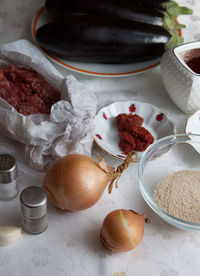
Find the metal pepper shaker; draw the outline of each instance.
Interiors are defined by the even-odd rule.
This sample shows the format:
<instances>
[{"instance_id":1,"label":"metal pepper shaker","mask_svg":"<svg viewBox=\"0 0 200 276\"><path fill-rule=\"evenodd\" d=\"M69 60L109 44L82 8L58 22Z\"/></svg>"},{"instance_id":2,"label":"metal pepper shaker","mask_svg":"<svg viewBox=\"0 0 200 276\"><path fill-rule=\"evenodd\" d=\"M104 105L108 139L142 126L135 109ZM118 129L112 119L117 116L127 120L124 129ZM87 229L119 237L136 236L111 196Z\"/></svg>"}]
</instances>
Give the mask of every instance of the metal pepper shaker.
<instances>
[{"instance_id":1,"label":"metal pepper shaker","mask_svg":"<svg viewBox=\"0 0 200 276\"><path fill-rule=\"evenodd\" d=\"M13 198L18 194L17 183L17 177L18 173L16 160L12 155L6 154L0 154L0 199L3 200L7 200Z\"/></svg>"},{"instance_id":2,"label":"metal pepper shaker","mask_svg":"<svg viewBox=\"0 0 200 276\"><path fill-rule=\"evenodd\" d=\"M21 206L22 216L22 223L23 229L29 233L34 234L38 234L46 230L47 226L47 197L45 192L41 187L37 186L31 186L25 189L24 189L20 195Z\"/></svg>"}]
</instances>

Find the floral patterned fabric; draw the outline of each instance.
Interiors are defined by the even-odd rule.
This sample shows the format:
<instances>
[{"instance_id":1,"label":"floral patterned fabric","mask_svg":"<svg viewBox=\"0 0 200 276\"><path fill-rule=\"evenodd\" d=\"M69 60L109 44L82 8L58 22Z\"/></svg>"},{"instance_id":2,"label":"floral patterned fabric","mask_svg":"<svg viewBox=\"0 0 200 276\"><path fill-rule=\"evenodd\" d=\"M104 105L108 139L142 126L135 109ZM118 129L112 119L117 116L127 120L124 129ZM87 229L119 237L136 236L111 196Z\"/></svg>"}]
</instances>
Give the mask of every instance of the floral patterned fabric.
<instances>
[{"instance_id":1,"label":"floral patterned fabric","mask_svg":"<svg viewBox=\"0 0 200 276\"><path fill-rule=\"evenodd\" d=\"M144 276L148 275L159 276L194 276L199 275L200 267L200 233L179 230L168 224L155 214L146 204L140 194L137 184L137 164L133 164L124 173L119 182L119 188L113 190L112 194L108 195L107 188L98 203L90 209L81 212L67 213L60 211L48 201L48 227L46 231L38 235L30 235L24 232L21 239L12 245L0 248L0 276L7 276L113 276ZM110 79L79 76L79 78L97 93L99 108L115 101L128 100L136 100L151 103L163 110L176 125L179 133L184 132L187 115L181 112L171 101L165 92L160 73L159 67L143 74L125 78ZM135 249L129 252L121 254L112 254L105 249L100 242L100 230L104 217L111 211L120 208L132 209L145 214L151 218L151 224L145 226L145 231L142 243ZM32 41L30 28L33 15L45 2L41 0L0 0L0 44L23 38ZM179 22L187 25L183 33L186 42L200 39L200 0L179 0L178 3L193 8L193 15L179 17ZM13 200L6 202L0 202L0 224L20 225L21 220L19 196ZM25 167L19 166L19 172L18 183L20 192L29 185L38 185L42 183L43 176ZM120 162L94 146L93 153L94 158L97 151L108 163L116 167ZM4 145L6 140L0 136L0 152L5 151Z\"/></svg>"}]
</instances>

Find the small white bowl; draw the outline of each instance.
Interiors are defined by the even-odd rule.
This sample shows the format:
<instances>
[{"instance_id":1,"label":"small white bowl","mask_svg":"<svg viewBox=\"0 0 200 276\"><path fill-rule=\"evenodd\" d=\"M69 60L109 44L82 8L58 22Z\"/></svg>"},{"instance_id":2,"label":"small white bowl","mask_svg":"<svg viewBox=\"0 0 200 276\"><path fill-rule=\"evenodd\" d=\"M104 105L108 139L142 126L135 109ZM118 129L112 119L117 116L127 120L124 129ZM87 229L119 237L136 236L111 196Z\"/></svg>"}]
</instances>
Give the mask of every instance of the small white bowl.
<instances>
[{"instance_id":1,"label":"small white bowl","mask_svg":"<svg viewBox=\"0 0 200 276\"><path fill-rule=\"evenodd\" d=\"M161 67L161 74L163 81L165 87L168 94L172 100L183 112L188 113L192 113L199 109L200 109L200 74L195 73L186 63L193 58L200 57L200 41L197 41L184 44L173 49L166 51L161 60L160 69Z\"/></svg>"},{"instance_id":2,"label":"small white bowl","mask_svg":"<svg viewBox=\"0 0 200 276\"><path fill-rule=\"evenodd\" d=\"M140 161L138 168L138 183L140 191L143 197L146 202L154 212L164 220L169 223L178 228L185 230L200 231L200 223L189 222L173 216L168 213L162 209L158 206L154 199L154 191L158 182L164 177L172 173L182 170L200 170L200 155L193 149L195 148L194 144L200 145L200 135L196 134L176 134L178 135L173 135L162 138L150 145L144 153ZM163 155L163 151L169 150L169 146L171 149L167 154ZM160 158L154 158L159 154Z\"/></svg>"}]
</instances>

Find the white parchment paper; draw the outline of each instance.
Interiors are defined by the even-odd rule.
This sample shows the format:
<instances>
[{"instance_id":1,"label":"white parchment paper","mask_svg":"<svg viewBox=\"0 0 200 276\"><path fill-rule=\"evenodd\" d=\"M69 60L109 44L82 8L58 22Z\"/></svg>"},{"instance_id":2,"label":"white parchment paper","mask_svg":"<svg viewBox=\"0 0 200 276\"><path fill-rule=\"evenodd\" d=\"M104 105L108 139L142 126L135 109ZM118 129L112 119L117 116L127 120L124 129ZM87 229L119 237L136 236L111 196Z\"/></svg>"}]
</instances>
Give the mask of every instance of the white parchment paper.
<instances>
[{"instance_id":1,"label":"white parchment paper","mask_svg":"<svg viewBox=\"0 0 200 276\"><path fill-rule=\"evenodd\" d=\"M48 60L39 49L27 40L20 40L0 46L0 67L6 67L10 64L15 64L19 66L27 66L32 68L41 74L49 82L61 91L62 99L52 106L50 115L37 114L26 116L19 113L10 105L0 97L0 134L9 137L9 143L16 143L16 146L20 148L23 155L23 159L33 168L44 172L52 162L61 157L73 153L79 153L89 155L91 154L91 147L94 136L94 127L93 118L96 112L97 101L95 94L78 81L71 74L64 78Z\"/></svg>"}]
</instances>

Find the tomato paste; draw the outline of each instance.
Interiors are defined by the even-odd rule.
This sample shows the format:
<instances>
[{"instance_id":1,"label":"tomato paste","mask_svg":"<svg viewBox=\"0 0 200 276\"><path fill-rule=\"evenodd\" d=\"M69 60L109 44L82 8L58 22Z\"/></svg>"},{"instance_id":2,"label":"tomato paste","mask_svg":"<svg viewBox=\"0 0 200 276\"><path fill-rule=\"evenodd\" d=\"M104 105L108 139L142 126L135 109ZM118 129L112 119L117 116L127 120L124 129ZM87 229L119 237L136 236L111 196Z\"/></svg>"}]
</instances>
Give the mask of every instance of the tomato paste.
<instances>
[{"instance_id":1,"label":"tomato paste","mask_svg":"<svg viewBox=\"0 0 200 276\"><path fill-rule=\"evenodd\" d=\"M132 150L141 151L141 152L147 149L148 146L154 142L154 139L150 132L142 126L143 122L143 118L136 114L132 115L132 114L127 115L129 114L121 113L123 114L119 114L116 118L116 123L119 133L120 140L119 142L119 146L121 150L124 154L129 154Z\"/></svg>"}]
</instances>

